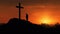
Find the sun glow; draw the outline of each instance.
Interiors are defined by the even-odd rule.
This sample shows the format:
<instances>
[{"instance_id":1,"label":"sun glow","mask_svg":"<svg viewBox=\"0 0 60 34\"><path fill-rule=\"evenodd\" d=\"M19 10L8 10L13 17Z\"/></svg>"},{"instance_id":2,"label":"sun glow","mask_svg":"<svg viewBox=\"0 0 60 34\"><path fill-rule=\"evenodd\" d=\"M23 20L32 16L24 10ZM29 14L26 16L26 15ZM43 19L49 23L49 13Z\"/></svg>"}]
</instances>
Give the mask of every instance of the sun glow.
<instances>
[{"instance_id":1,"label":"sun glow","mask_svg":"<svg viewBox=\"0 0 60 34\"><path fill-rule=\"evenodd\" d=\"M51 20L52 19L47 18L43 18L42 17L41 22L45 24L50 24Z\"/></svg>"},{"instance_id":2,"label":"sun glow","mask_svg":"<svg viewBox=\"0 0 60 34\"><path fill-rule=\"evenodd\" d=\"M55 20L53 18L46 16L44 17L42 17L40 21L40 24L50 24L48 25L52 24L55 24Z\"/></svg>"}]
</instances>

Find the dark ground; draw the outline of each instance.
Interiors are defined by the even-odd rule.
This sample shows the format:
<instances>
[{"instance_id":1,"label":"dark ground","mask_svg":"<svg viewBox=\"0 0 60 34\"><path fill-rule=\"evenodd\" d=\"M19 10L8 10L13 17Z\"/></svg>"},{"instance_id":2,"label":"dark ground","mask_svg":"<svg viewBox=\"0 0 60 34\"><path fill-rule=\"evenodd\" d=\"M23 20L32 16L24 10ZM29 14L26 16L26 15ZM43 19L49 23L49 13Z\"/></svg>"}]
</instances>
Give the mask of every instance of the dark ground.
<instances>
[{"instance_id":1,"label":"dark ground","mask_svg":"<svg viewBox=\"0 0 60 34\"><path fill-rule=\"evenodd\" d=\"M41 25L32 24L31 22L23 20L19 20L18 18L13 18L9 20L7 24L1 25L0 26L0 32L60 32L60 24L56 24L55 26L51 27L48 25L43 24Z\"/></svg>"}]
</instances>

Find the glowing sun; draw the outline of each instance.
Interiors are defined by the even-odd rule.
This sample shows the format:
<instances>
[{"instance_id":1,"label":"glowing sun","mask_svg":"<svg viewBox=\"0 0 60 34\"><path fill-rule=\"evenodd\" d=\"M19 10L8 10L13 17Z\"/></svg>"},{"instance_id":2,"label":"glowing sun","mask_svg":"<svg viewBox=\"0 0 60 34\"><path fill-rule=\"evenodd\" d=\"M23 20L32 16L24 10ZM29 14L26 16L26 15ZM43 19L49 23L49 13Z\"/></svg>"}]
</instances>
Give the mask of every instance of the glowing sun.
<instances>
[{"instance_id":1,"label":"glowing sun","mask_svg":"<svg viewBox=\"0 0 60 34\"><path fill-rule=\"evenodd\" d=\"M41 21L41 23L46 24L51 24L53 20L49 18L42 18Z\"/></svg>"},{"instance_id":2,"label":"glowing sun","mask_svg":"<svg viewBox=\"0 0 60 34\"><path fill-rule=\"evenodd\" d=\"M42 21L41 19L42 23L48 24L52 21L51 20L47 19L42 19Z\"/></svg>"}]
</instances>

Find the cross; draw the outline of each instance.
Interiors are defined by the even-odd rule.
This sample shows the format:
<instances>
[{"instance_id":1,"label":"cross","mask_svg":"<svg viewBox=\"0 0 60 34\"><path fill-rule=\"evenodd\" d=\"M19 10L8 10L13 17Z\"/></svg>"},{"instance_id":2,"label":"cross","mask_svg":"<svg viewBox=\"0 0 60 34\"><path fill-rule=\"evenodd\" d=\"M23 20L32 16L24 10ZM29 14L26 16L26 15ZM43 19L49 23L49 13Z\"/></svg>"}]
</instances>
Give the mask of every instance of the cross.
<instances>
[{"instance_id":1,"label":"cross","mask_svg":"<svg viewBox=\"0 0 60 34\"><path fill-rule=\"evenodd\" d=\"M24 8L20 6L22 5L20 3L19 1L19 6L15 6L19 9L19 19L21 19L21 8Z\"/></svg>"}]
</instances>

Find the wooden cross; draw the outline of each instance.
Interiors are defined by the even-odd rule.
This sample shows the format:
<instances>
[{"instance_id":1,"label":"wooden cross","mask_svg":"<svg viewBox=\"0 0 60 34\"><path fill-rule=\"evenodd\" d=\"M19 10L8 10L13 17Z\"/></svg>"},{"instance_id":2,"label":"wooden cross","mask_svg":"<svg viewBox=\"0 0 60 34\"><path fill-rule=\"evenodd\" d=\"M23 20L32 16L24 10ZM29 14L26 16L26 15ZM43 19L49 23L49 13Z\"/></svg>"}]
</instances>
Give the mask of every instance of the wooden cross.
<instances>
[{"instance_id":1,"label":"wooden cross","mask_svg":"<svg viewBox=\"0 0 60 34\"><path fill-rule=\"evenodd\" d=\"M21 8L24 8L22 7L21 6L20 1L18 4L20 5L16 6L19 10L19 19L21 19Z\"/></svg>"}]
</instances>

